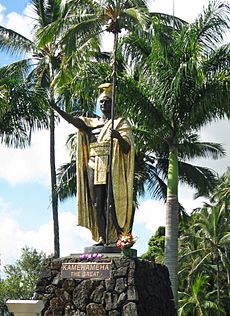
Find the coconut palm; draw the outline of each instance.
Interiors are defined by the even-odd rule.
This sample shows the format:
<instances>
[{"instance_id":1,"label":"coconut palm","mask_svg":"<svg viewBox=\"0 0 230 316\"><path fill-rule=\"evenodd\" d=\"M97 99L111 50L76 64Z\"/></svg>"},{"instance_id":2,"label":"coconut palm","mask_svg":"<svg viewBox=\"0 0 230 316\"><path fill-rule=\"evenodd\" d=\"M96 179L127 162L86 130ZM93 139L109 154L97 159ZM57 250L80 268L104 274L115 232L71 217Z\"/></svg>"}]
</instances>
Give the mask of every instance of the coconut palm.
<instances>
[{"instance_id":1,"label":"coconut palm","mask_svg":"<svg viewBox=\"0 0 230 316\"><path fill-rule=\"evenodd\" d=\"M65 7L62 12L61 0L47 0L31 0L36 18L33 35L33 41L12 30L0 26L0 49L12 54L17 54L27 56L29 57L17 63L19 67L23 63L27 68L30 64L30 71L27 75L29 81L36 83L37 87L43 89L46 95L46 102L50 105L49 110L50 124L50 159L51 181L52 206L54 229L54 255L58 257L60 253L59 244L58 206L58 200L55 188L56 184L55 150L55 122L54 113L51 107L53 103L57 102L54 92L53 85L54 76L60 64L61 57L60 53L58 36L53 35L52 41L45 45L41 45L38 40L40 31L45 27L59 18L61 14L65 14Z\"/></svg>"},{"instance_id":2,"label":"coconut palm","mask_svg":"<svg viewBox=\"0 0 230 316\"><path fill-rule=\"evenodd\" d=\"M221 275L224 272L220 270L223 264L226 276L229 275L230 269L230 264L228 256L226 252L228 248L230 241L230 220L229 215L226 217L225 208L219 205L217 206L212 206L204 208L201 210L194 226L198 229L196 237L203 241L199 244L201 244L203 249L203 257L191 273L192 273L206 260L210 258L212 262L216 267L216 277L217 299L217 303L220 303Z\"/></svg>"},{"instance_id":3,"label":"coconut palm","mask_svg":"<svg viewBox=\"0 0 230 316\"><path fill-rule=\"evenodd\" d=\"M91 52L98 52L100 42L102 33L107 31L114 35L114 47L113 52L111 55L111 61L113 70L107 80L112 80L112 78L116 78L116 58L118 35L123 30L131 30L143 26L146 22L148 17L145 1L141 0L131 0L133 1L122 0L110 1L112 0L92 1L86 1L86 2L70 0L67 5L66 14L43 29L40 40L40 44L43 45L51 41L55 34L62 34L61 40L62 48L66 55L66 57L63 61L62 70L69 72L67 68L71 68L73 81L76 75L79 81L81 81L80 73L76 73L75 64L84 62L88 59L95 60L96 55ZM89 87L85 86L84 87L87 91ZM82 59L82 53L84 51L84 56Z\"/></svg>"},{"instance_id":4,"label":"coconut palm","mask_svg":"<svg viewBox=\"0 0 230 316\"><path fill-rule=\"evenodd\" d=\"M46 44L50 41L50 33L59 31L60 32L64 32L61 42L64 48L64 50L72 64L73 61L79 53L80 46L87 47L89 42L93 41L97 42L99 34L105 30L112 33L114 37L112 60L112 75L110 79L112 82L112 94L111 117L112 123L111 127L113 130L114 124L115 103L117 74L117 53L118 35L122 30L136 27L138 22L139 25L145 21L146 15L142 11L147 9L143 0L134 0L130 1L124 0L118 0L114 1L108 0L102 0L104 1L90 3L79 13L78 2L72 1L68 2L68 9L70 13L65 16L65 18L55 22L43 30L43 35L41 38L41 43ZM112 164L113 141L111 137L109 161L109 169L107 211L109 213L109 198L111 194L111 179L110 181ZM77 6L78 15L73 16ZM94 56L91 55L92 60ZM107 230L106 237L108 234Z\"/></svg>"},{"instance_id":5,"label":"coconut palm","mask_svg":"<svg viewBox=\"0 0 230 316\"><path fill-rule=\"evenodd\" d=\"M214 202L218 202L225 205L226 211L226 213L229 209L230 199L230 170L229 166L227 170L219 179L218 184L215 188L213 193L211 197L211 201Z\"/></svg>"},{"instance_id":6,"label":"coconut palm","mask_svg":"<svg viewBox=\"0 0 230 316\"><path fill-rule=\"evenodd\" d=\"M189 294L191 290L191 286L195 281L198 275L203 273L209 276L210 286L205 290L206 294L210 293L210 297L220 306L224 307L227 313L227 304L224 303L228 296L228 288L225 286L228 281L229 271L230 265L228 252L226 251L229 247L230 238L229 233L230 226L229 219L229 214L226 214L224 204L220 205L218 202L216 205L210 205L206 204L205 208L195 210L189 220L188 227L184 230L180 239L180 273L179 271L180 287L185 292L180 294L182 300L185 299L185 293Z\"/></svg>"},{"instance_id":7,"label":"coconut palm","mask_svg":"<svg viewBox=\"0 0 230 316\"><path fill-rule=\"evenodd\" d=\"M192 284L191 283L190 293L184 292L178 294L183 297L179 300L180 306L179 311L179 316L189 315L194 316L201 316L210 315L226 315L224 311L215 301L212 296L212 293L207 293L206 288L210 287L208 283L209 279L207 275L201 274L196 276L196 278ZM210 314L213 310L214 314Z\"/></svg>"},{"instance_id":8,"label":"coconut palm","mask_svg":"<svg viewBox=\"0 0 230 316\"><path fill-rule=\"evenodd\" d=\"M175 299L176 301L177 285L178 237L178 192L179 170L178 158L183 160L193 158L197 155L207 157L207 145L205 150L195 140L193 146L189 146L197 137L196 132L203 125L215 118L229 116L229 92L228 83L229 55L229 45L218 46L223 37L224 33L228 28L228 20L229 6L225 1L212 1L204 12L191 24L182 24L170 28L154 18L152 25L154 29L154 36L152 36L151 29L140 40L138 34L135 41L126 39L126 55L137 57L134 61L138 67L138 60L142 60L139 68L133 75L138 77L139 87L152 102L152 116L149 108L142 111L141 107L129 111L131 116L135 116L138 109L139 127L146 133L152 131L152 142L156 152L162 152L162 148L167 148L168 168L167 176L168 184L166 209L167 214L166 225L166 254L165 262L169 270ZM152 45L144 44L147 40ZM217 158L213 152L213 158Z\"/></svg>"},{"instance_id":9,"label":"coconut palm","mask_svg":"<svg viewBox=\"0 0 230 316\"><path fill-rule=\"evenodd\" d=\"M220 178L218 184L215 189L214 188L213 194L211 197L211 201L216 203L226 210L224 211L226 219L227 218L229 218L230 197L230 168L228 168L226 172ZM228 295L230 296L230 269L229 270L228 268L227 273ZM229 257L230 255L229 250L226 246L225 249L225 257Z\"/></svg>"},{"instance_id":10,"label":"coconut palm","mask_svg":"<svg viewBox=\"0 0 230 316\"><path fill-rule=\"evenodd\" d=\"M27 73L24 68L25 67L20 68L17 63L10 66L0 67L0 102L1 106L0 119L0 134L1 142L8 146L19 147L23 147L30 144L31 136L31 132L36 128L43 128L48 126L47 105L43 90L39 89L34 83L28 82L26 79Z\"/></svg>"}]
</instances>

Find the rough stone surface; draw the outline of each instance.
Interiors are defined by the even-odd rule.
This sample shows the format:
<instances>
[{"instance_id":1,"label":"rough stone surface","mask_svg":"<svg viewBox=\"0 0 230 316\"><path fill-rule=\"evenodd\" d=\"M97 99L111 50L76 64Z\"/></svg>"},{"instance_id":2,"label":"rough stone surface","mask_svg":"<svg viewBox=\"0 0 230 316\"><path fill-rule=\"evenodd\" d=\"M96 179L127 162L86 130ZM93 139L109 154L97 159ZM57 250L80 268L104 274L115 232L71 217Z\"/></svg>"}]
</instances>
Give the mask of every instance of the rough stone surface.
<instances>
[{"instance_id":1,"label":"rough stone surface","mask_svg":"<svg viewBox=\"0 0 230 316\"><path fill-rule=\"evenodd\" d=\"M110 293L105 293L104 300L106 305L105 308L108 312L109 311L115 309L116 309L117 305L117 302L118 298L117 293L112 293L108 292Z\"/></svg>"},{"instance_id":2,"label":"rough stone surface","mask_svg":"<svg viewBox=\"0 0 230 316\"><path fill-rule=\"evenodd\" d=\"M154 316L175 316L176 314L174 307L172 290L171 289L168 270L166 266L163 266L149 261L143 260L136 260L135 279L135 285L137 290L138 296L138 300L137 305L138 315L145 316L143 315Z\"/></svg>"},{"instance_id":3,"label":"rough stone surface","mask_svg":"<svg viewBox=\"0 0 230 316\"><path fill-rule=\"evenodd\" d=\"M84 311L88 303L90 302L90 298L89 294L91 294L94 288L93 283L91 280L84 280L78 285L77 285L73 292L73 300L74 304L77 308Z\"/></svg>"},{"instance_id":4,"label":"rough stone surface","mask_svg":"<svg viewBox=\"0 0 230 316\"><path fill-rule=\"evenodd\" d=\"M124 292L127 286L126 281L126 279L124 278L118 278L116 281L115 291L120 294L120 293Z\"/></svg>"},{"instance_id":5,"label":"rough stone surface","mask_svg":"<svg viewBox=\"0 0 230 316\"><path fill-rule=\"evenodd\" d=\"M103 307L103 305L99 304L91 303L87 305L86 310L86 314L90 316L106 316L106 313Z\"/></svg>"},{"instance_id":6,"label":"rough stone surface","mask_svg":"<svg viewBox=\"0 0 230 316\"><path fill-rule=\"evenodd\" d=\"M105 290L103 285L99 285L92 293L91 295L91 299L94 303L98 303L102 302L102 299L104 294L104 290Z\"/></svg>"},{"instance_id":7,"label":"rough stone surface","mask_svg":"<svg viewBox=\"0 0 230 316\"><path fill-rule=\"evenodd\" d=\"M127 295L128 301L136 301L138 300L138 296L137 291L135 286L131 285L128 287Z\"/></svg>"},{"instance_id":8,"label":"rough stone surface","mask_svg":"<svg viewBox=\"0 0 230 316\"><path fill-rule=\"evenodd\" d=\"M110 316L120 316L120 313L116 310L112 310L114 311L111 311L107 314Z\"/></svg>"},{"instance_id":9,"label":"rough stone surface","mask_svg":"<svg viewBox=\"0 0 230 316\"><path fill-rule=\"evenodd\" d=\"M122 316L138 316L137 311L137 307L135 303L131 302L130 302L124 306L122 312Z\"/></svg>"},{"instance_id":10,"label":"rough stone surface","mask_svg":"<svg viewBox=\"0 0 230 316\"><path fill-rule=\"evenodd\" d=\"M75 255L59 259L55 259L49 258L45 264L38 282L37 286L35 299L44 299L45 306L42 312L42 316L125 316L176 316L172 298L172 293L167 268L163 266L147 261L136 259L129 259L125 257L107 257L105 253L101 259L81 259ZM62 263L71 262L109 262L112 260L110 279L105 280L87 279L61 279L61 267Z\"/></svg>"},{"instance_id":11,"label":"rough stone surface","mask_svg":"<svg viewBox=\"0 0 230 316\"><path fill-rule=\"evenodd\" d=\"M118 308L119 308L124 305L125 301L126 301L127 295L124 291L123 294L122 292L118 298L117 304Z\"/></svg>"}]
</instances>

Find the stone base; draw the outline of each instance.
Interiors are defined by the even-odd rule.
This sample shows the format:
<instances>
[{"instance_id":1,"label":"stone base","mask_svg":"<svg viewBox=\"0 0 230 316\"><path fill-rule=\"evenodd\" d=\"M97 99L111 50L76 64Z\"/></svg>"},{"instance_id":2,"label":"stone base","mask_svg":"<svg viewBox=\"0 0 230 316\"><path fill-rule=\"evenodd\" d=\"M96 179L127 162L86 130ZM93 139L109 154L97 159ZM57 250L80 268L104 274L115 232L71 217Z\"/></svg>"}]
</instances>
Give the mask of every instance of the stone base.
<instances>
[{"instance_id":1,"label":"stone base","mask_svg":"<svg viewBox=\"0 0 230 316\"><path fill-rule=\"evenodd\" d=\"M167 267L151 262L137 259L130 259L122 256L113 258L104 256L102 258L92 259L82 259L78 257L68 257L57 259L48 259L43 269L39 280L37 284L36 294L35 299L41 299L45 302L45 306L42 312L42 316L127 316L176 316ZM111 263L110 279L74 279L61 277L61 271L62 263L82 263L87 265L89 263Z\"/></svg>"},{"instance_id":2,"label":"stone base","mask_svg":"<svg viewBox=\"0 0 230 316\"><path fill-rule=\"evenodd\" d=\"M121 253L120 249L118 247L114 246L108 246L104 245L102 246L89 246L84 248L84 253Z\"/></svg>"},{"instance_id":3,"label":"stone base","mask_svg":"<svg viewBox=\"0 0 230 316\"><path fill-rule=\"evenodd\" d=\"M90 254L94 253L98 253L103 254L103 253L107 255L112 254L121 254L121 250L116 246L109 246L103 245L105 246L93 246L85 247L84 249L84 253L90 253ZM135 249L131 249L132 253L132 258L137 257L137 250Z\"/></svg>"}]
</instances>

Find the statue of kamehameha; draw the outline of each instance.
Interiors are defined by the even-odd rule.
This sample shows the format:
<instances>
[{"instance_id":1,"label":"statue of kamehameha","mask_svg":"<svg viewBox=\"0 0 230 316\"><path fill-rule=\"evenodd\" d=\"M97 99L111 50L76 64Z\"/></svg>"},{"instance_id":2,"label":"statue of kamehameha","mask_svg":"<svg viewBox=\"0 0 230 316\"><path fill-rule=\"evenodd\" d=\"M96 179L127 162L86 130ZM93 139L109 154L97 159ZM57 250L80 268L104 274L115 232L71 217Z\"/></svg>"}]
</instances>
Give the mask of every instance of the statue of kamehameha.
<instances>
[{"instance_id":1,"label":"statue of kamehameha","mask_svg":"<svg viewBox=\"0 0 230 316\"><path fill-rule=\"evenodd\" d=\"M120 232L130 232L133 209L133 188L134 166L134 147L130 123L126 119L118 117L114 119L113 124L111 118L112 86L109 82L99 86L101 93L99 97L99 103L102 114L101 118L75 117L63 111L55 105L54 108L62 117L78 129L77 136L77 157L76 161L77 173L77 196L78 224L89 229L97 245L111 244L115 243ZM108 198L109 160L111 141L111 136L113 140L112 149L111 175L110 180L112 190ZM110 207L107 213L107 203Z\"/></svg>"}]
</instances>

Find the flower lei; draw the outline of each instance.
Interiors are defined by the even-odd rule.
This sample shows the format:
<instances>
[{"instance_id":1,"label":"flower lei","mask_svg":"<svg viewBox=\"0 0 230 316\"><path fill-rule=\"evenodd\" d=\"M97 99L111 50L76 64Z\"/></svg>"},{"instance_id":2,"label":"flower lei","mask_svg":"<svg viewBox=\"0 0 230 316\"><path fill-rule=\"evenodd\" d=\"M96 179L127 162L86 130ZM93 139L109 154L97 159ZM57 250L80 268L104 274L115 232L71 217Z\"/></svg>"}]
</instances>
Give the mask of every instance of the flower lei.
<instances>
[{"instance_id":1,"label":"flower lei","mask_svg":"<svg viewBox=\"0 0 230 316\"><path fill-rule=\"evenodd\" d=\"M138 238L134 238L131 233L124 232L120 234L116 243L117 247L119 247L121 249L121 253L125 256L130 257L132 257L132 252L130 248L134 245L137 239Z\"/></svg>"}]
</instances>

